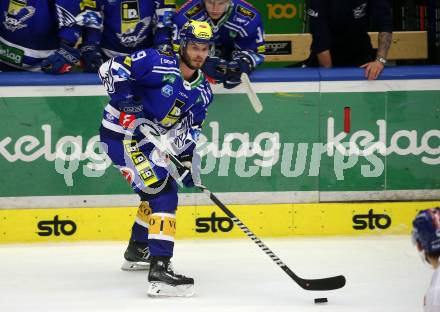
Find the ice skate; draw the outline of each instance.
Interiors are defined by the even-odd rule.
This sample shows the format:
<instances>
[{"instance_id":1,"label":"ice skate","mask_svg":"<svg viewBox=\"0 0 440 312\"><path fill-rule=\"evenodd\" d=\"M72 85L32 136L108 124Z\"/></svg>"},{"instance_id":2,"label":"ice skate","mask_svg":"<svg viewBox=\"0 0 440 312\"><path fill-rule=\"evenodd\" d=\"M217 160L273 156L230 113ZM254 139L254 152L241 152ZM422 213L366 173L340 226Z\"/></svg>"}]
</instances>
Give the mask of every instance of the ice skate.
<instances>
[{"instance_id":1,"label":"ice skate","mask_svg":"<svg viewBox=\"0 0 440 312\"><path fill-rule=\"evenodd\" d=\"M146 243L142 243L130 240L127 248L124 254L125 261L120 269L127 271L133 271L148 270L150 266L150 257L148 245Z\"/></svg>"},{"instance_id":2,"label":"ice skate","mask_svg":"<svg viewBox=\"0 0 440 312\"><path fill-rule=\"evenodd\" d=\"M148 295L152 297L190 297L194 295L194 279L178 274L174 272L170 262L170 257L152 257L151 261L151 265L148 277L149 286L148 291Z\"/></svg>"}]
</instances>

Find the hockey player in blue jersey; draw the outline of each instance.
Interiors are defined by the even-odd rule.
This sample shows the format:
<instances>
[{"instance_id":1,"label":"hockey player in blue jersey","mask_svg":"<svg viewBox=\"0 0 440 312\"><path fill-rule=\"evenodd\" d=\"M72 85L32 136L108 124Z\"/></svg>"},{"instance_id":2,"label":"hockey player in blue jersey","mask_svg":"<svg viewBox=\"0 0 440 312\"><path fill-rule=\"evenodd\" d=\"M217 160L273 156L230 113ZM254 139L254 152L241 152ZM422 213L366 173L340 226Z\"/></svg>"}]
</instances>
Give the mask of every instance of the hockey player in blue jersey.
<instances>
[{"instance_id":1,"label":"hockey player in blue jersey","mask_svg":"<svg viewBox=\"0 0 440 312\"><path fill-rule=\"evenodd\" d=\"M200 158L195 148L198 137L209 106L212 100L212 90L201 69L213 46L212 31L207 22L191 21L182 26L180 37L180 50L178 56L169 51L157 49L147 49L136 52L130 55L111 58L100 67L99 75L110 96L110 103L105 107L100 132L100 138L106 152L136 193L140 196L141 204L138 210L128 247L124 255L125 259L122 269L127 270L147 269L150 264L148 279L149 283L148 295L153 296L189 296L193 294L193 279L174 273L169 261L173 255L178 187L177 181L181 180L186 187L191 187L201 182L197 169L200 165ZM148 141L148 135L139 131L141 125L152 133L166 140L174 154L191 169L184 172L174 172L166 155Z\"/></svg>"},{"instance_id":2,"label":"hockey player in blue jersey","mask_svg":"<svg viewBox=\"0 0 440 312\"><path fill-rule=\"evenodd\" d=\"M250 74L254 69L264 61L265 44L264 39L264 30L259 12L250 4L242 0L189 0L178 11L174 19L177 31L188 20L196 20L205 21L209 23L213 29L215 42L215 56L208 59L203 67L203 71L218 83L223 83L224 87L228 88L232 88L240 84L241 80L240 78L242 73ZM175 30L174 38L178 41L178 32Z\"/></svg>"},{"instance_id":3,"label":"hockey player in blue jersey","mask_svg":"<svg viewBox=\"0 0 440 312\"><path fill-rule=\"evenodd\" d=\"M112 1L104 0L92 0L88 1L82 1L82 8L87 19L84 23L84 42L81 49L82 64L86 72L96 72L102 62L103 57L106 60L112 57L130 54L138 50L167 45L171 48L172 33L173 27L172 17L175 13L175 0L152 0L148 1L134 0L116 0Z\"/></svg>"},{"instance_id":4,"label":"hockey player in blue jersey","mask_svg":"<svg viewBox=\"0 0 440 312\"><path fill-rule=\"evenodd\" d=\"M0 29L0 71L15 71L19 70L38 71L44 70L53 73L67 73L79 59L79 51L74 47L80 35L80 30L75 19L80 12L79 0L58 0L50 1L28 0L5 0L0 3L1 16Z\"/></svg>"}]
</instances>

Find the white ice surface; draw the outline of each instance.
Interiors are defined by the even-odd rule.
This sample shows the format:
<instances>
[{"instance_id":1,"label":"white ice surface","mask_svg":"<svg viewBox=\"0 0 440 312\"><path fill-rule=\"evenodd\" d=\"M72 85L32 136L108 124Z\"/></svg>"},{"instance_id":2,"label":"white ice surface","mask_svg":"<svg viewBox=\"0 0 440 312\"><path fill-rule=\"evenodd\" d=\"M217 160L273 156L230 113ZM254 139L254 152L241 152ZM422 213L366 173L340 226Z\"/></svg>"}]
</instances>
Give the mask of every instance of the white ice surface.
<instances>
[{"instance_id":1,"label":"white ice surface","mask_svg":"<svg viewBox=\"0 0 440 312\"><path fill-rule=\"evenodd\" d=\"M304 278L318 278L341 274L346 276L347 284L343 289L326 292L314 292L302 290L250 240L211 240L177 241L175 249L174 266L178 272L195 278L197 295L191 298L150 298L146 296L146 272L121 272L122 257L126 242L98 242L82 243L0 245L0 312L19 311L120 311L153 312L174 311L178 312L191 311L248 311L305 312L310 311L331 312L335 311L402 312L421 312L424 292L428 286L432 272L420 259L408 236L362 237L364 238L343 237L329 238L266 239L265 243L297 274ZM329 303L317 305L312 300L318 297L328 297Z\"/></svg>"}]
</instances>

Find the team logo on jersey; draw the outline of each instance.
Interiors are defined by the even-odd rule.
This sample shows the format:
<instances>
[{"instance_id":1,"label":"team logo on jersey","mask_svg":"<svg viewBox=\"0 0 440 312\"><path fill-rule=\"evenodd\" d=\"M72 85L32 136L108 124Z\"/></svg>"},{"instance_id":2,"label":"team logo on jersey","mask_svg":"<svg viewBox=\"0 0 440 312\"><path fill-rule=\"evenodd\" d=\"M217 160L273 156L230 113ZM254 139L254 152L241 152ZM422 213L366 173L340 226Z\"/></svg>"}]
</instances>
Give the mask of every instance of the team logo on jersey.
<instances>
[{"instance_id":1,"label":"team logo on jersey","mask_svg":"<svg viewBox=\"0 0 440 312\"><path fill-rule=\"evenodd\" d=\"M5 28L13 32L14 31L28 26L25 23L25 21L32 17L35 13L35 8L31 6L27 6L27 0L9 0L8 12L4 12L5 20L3 24Z\"/></svg>"},{"instance_id":2,"label":"team logo on jersey","mask_svg":"<svg viewBox=\"0 0 440 312\"><path fill-rule=\"evenodd\" d=\"M133 1L125 1L121 2L121 33L116 34L120 41L123 46L128 47L134 47L146 39L147 35L145 34L151 22L151 18L149 15L141 20L140 17L140 13L138 3L139 2L135 0Z\"/></svg>"},{"instance_id":3,"label":"team logo on jersey","mask_svg":"<svg viewBox=\"0 0 440 312\"><path fill-rule=\"evenodd\" d=\"M161 90L161 94L166 97L170 97L173 93L174 90L172 86L167 84L168 85L163 86Z\"/></svg>"},{"instance_id":4,"label":"team logo on jersey","mask_svg":"<svg viewBox=\"0 0 440 312\"><path fill-rule=\"evenodd\" d=\"M192 17L199 13L201 10L202 12L202 5L203 4L199 3L190 9L184 14L187 19L192 19Z\"/></svg>"},{"instance_id":5,"label":"team logo on jersey","mask_svg":"<svg viewBox=\"0 0 440 312\"><path fill-rule=\"evenodd\" d=\"M255 19L254 18L256 14L250 10L243 7L239 5L238 5L236 9L236 12L251 19Z\"/></svg>"},{"instance_id":6,"label":"team logo on jersey","mask_svg":"<svg viewBox=\"0 0 440 312\"><path fill-rule=\"evenodd\" d=\"M173 144L175 149L177 149L178 153L180 153L189 147L187 146L190 145L192 140L191 139L191 131L188 129L191 129L191 125L193 124L193 115L190 113L177 124L173 127L175 132L174 131L174 135Z\"/></svg>"}]
</instances>

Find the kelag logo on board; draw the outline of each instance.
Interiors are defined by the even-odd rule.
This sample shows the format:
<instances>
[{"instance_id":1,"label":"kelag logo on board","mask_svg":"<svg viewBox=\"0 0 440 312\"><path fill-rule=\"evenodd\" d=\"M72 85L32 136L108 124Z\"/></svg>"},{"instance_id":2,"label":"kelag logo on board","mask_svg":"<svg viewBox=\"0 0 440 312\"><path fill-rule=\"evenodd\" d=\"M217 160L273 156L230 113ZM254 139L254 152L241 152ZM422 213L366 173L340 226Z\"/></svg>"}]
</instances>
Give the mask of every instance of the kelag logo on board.
<instances>
[{"instance_id":1,"label":"kelag logo on board","mask_svg":"<svg viewBox=\"0 0 440 312\"><path fill-rule=\"evenodd\" d=\"M58 214L57 216L56 214L53 220L41 221L36 225L40 231L36 233L40 236L50 236L52 235L59 236L62 234L66 236L70 236L74 234L77 230L77 226L74 221L70 220L59 220Z\"/></svg>"},{"instance_id":2,"label":"kelag logo on board","mask_svg":"<svg viewBox=\"0 0 440 312\"><path fill-rule=\"evenodd\" d=\"M196 232L201 233L206 233L210 231L214 233L219 232L217 231L225 232L229 232L232 230L233 226L233 222L230 218L226 217L217 217L213 211L210 217L205 217L197 218L196 221Z\"/></svg>"},{"instance_id":3,"label":"kelag logo on board","mask_svg":"<svg viewBox=\"0 0 440 312\"><path fill-rule=\"evenodd\" d=\"M356 230L362 230L367 229L373 230L377 228L382 230L389 228L392 222L391 217L386 214L374 214L372 209L370 209L367 214L362 214L354 215L352 219L353 221L353 228Z\"/></svg>"}]
</instances>

